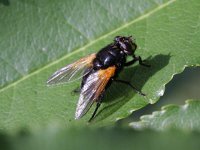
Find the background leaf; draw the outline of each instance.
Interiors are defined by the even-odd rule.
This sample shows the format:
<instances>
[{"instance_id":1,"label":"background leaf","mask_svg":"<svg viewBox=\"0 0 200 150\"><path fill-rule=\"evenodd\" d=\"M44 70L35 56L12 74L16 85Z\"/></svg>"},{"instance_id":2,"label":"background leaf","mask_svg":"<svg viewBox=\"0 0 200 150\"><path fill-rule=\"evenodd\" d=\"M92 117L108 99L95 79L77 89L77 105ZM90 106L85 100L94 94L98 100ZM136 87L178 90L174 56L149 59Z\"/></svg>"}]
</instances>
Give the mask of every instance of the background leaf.
<instances>
[{"instance_id":1,"label":"background leaf","mask_svg":"<svg viewBox=\"0 0 200 150\"><path fill-rule=\"evenodd\" d=\"M94 150L92 149L101 150L101 149L108 150L113 149L117 150L123 148L124 150L135 149L139 149L143 150L144 149L155 150L159 149L168 150L168 149L175 150L179 150L198 149L200 145L199 141L200 135L199 133L189 133L183 132L176 130L171 130L163 132L147 131L149 130L140 132L129 129L108 129L110 130L105 129L91 130L87 128L83 130L72 129L68 130L64 129L60 130L60 126L58 131L56 127L50 127L38 131L33 134L26 131L22 131L16 135L12 136L5 134L1 134L0 136L2 143L0 143L1 148L5 150L9 149L22 150L32 149L43 150L59 149L62 150L66 149L70 149L77 150L75 149L90 150Z\"/></svg>"},{"instance_id":2,"label":"background leaf","mask_svg":"<svg viewBox=\"0 0 200 150\"><path fill-rule=\"evenodd\" d=\"M94 121L102 125L110 124L117 119L125 117L135 110L145 106L148 103L155 103L164 92L164 85L169 82L174 74L179 73L187 66L196 65L200 63L200 58L198 45L200 37L199 28L199 11L200 5L197 0L188 1L184 0L158 1L154 0L150 1L145 0L141 1L111 1L67 1L34 1L23 0L19 1L9 1L9 5L5 5L5 1L0 3L1 14L0 17L0 32L2 33L0 37L1 60L0 75L1 80L0 101L0 128L14 130L23 127L28 127L35 128L42 125L55 122L69 126L85 124L90 116L92 111L85 117L79 121L74 122L74 114L77 101L79 95L74 95L70 92L79 86L79 82L76 82L58 87L47 88L45 84L48 77L59 68L92 52L96 52L105 45L111 42L116 35L134 35L139 47L135 55L140 55L150 63L152 68L146 68L136 65L127 69L122 73L120 78L130 80L133 84L144 92L148 94L147 99L137 95L129 88L119 84L112 86L105 99L105 102Z\"/></svg>"},{"instance_id":3,"label":"background leaf","mask_svg":"<svg viewBox=\"0 0 200 150\"><path fill-rule=\"evenodd\" d=\"M165 130L171 128L175 128L187 130L200 130L200 122L199 118L200 108L200 101L196 100L188 100L190 101L186 101L186 104L182 106L174 105L170 105L163 107L162 107L161 111L158 111L154 112L150 115L145 115L141 117L141 121L135 122L130 123L130 127L131 126L138 129L149 128L157 130Z\"/></svg>"}]
</instances>

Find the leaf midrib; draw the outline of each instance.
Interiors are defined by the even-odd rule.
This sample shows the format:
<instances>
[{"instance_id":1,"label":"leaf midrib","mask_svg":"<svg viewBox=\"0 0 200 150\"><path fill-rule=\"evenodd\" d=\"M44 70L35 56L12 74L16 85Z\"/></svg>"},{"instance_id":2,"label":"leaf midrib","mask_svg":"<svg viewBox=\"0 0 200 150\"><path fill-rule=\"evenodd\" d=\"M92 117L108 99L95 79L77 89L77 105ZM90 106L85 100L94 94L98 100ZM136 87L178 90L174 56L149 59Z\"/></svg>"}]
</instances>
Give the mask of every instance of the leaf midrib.
<instances>
[{"instance_id":1,"label":"leaf midrib","mask_svg":"<svg viewBox=\"0 0 200 150\"><path fill-rule=\"evenodd\" d=\"M171 0L167 2L160 5L156 8L141 16L117 28L106 34L105 34L94 40L82 47L77 49L70 53L65 55L57 60L52 62L37 70L25 76L6 86L0 89L0 93L16 85L21 82L38 73L58 63L75 54L84 50L88 47L89 47L98 42L119 31L133 24L150 16L160 10L175 2L176 0Z\"/></svg>"}]
</instances>

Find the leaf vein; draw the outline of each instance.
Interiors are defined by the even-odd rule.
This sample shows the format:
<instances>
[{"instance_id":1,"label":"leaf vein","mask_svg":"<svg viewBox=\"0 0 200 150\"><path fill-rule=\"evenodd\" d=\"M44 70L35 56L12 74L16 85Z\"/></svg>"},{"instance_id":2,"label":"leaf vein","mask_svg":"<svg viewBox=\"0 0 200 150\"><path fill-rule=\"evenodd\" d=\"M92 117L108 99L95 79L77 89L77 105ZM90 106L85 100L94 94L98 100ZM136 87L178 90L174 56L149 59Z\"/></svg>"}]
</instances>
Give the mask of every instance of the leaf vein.
<instances>
[{"instance_id":1,"label":"leaf vein","mask_svg":"<svg viewBox=\"0 0 200 150\"><path fill-rule=\"evenodd\" d=\"M71 53L68 54L53 62L48 64L45 66L25 76L24 76L20 79L0 89L0 93L11 87L12 87L23 81L36 74L54 65L71 56L84 50L90 46L98 42L115 33L135 23L147 18L148 17L152 15L162 9L177 1L178 0L171 0L165 3L164 3L151 11L150 11L143 15L129 22L128 22L121 26L115 29L110 32L109 32L90 42L84 46L80 48L79 48Z\"/></svg>"}]
</instances>

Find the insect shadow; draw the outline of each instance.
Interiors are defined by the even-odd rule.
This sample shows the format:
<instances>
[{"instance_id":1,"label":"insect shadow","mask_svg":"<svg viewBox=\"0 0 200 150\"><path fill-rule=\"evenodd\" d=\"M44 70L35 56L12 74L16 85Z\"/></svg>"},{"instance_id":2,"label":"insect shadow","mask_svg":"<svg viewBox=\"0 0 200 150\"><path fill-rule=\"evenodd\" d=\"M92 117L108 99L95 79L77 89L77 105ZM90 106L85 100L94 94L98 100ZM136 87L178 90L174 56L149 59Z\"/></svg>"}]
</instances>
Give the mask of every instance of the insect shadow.
<instances>
[{"instance_id":1,"label":"insect shadow","mask_svg":"<svg viewBox=\"0 0 200 150\"><path fill-rule=\"evenodd\" d=\"M144 67L138 64L137 66L130 67L123 70L118 78L124 80L128 81L138 89L141 90L144 85L148 80L148 79L161 69L165 67L169 62L170 58L170 54L166 55L164 55L160 54L153 57L149 56L146 60L146 62L152 66L150 68ZM107 89L106 93L103 100L104 105L97 114L95 118L94 119L95 122L102 120L106 118L115 112L126 103L136 94L137 94L133 89L126 85L119 83L114 82L109 89ZM144 93L147 95L148 97L148 93Z\"/></svg>"}]
</instances>

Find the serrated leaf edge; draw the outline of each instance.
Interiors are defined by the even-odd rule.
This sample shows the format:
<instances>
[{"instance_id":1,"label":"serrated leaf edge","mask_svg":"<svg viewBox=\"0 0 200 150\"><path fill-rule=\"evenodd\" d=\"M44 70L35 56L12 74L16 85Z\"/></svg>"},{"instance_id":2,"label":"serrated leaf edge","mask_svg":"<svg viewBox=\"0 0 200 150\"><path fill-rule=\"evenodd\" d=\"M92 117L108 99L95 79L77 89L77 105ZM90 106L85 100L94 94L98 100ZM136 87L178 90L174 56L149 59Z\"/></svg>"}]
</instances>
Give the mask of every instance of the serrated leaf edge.
<instances>
[{"instance_id":1,"label":"serrated leaf edge","mask_svg":"<svg viewBox=\"0 0 200 150\"><path fill-rule=\"evenodd\" d=\"M159 115L163 115L168 111L173 109L177 109L188 110L186 109L190 106L188 105L191 105L195 103L200 103L200 101L199 100L195 100L189 99L190 100L186 100L184 105L179 105L171 104L161 107L161 110L157 111L155 111L151 114L147 115L144 115L140 117L140 121L134 122L129 123L129 126L135 129L142 129L146 128L145 123L146 122L150 122L146 120L151 120L149 119L154 118Z\"/></svg>"}]
</instances>

